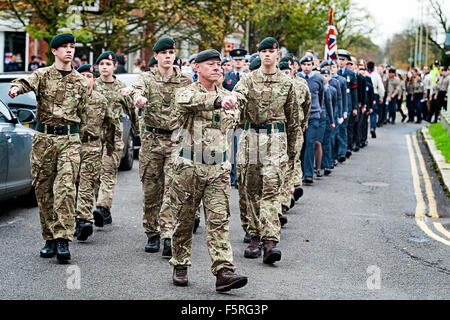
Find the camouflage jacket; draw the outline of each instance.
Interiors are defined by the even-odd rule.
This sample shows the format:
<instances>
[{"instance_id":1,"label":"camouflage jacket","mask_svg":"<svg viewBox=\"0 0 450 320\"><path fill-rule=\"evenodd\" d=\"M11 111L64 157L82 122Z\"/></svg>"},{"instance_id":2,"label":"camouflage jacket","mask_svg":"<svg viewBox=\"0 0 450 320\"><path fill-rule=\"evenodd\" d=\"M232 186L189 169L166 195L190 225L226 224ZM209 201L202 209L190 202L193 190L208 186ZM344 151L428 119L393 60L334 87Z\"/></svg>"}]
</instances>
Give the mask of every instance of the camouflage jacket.
<instances>
[{"instance_id":1,"label":"camouflage jacket","mask_svg":"<svg viewBox=\"0 0 450 320\"><path fill-rule=\"evenodd\" d=\"M168 78L164 78L161 74L158 69L153 72L147 72L140 74L138 78L133 85L130 95L135 103L139 96L145 97L148 101L143 109L143 117L145 125L155 128L167 130L173 130L177 128L177 121L175 113L174 98L175 91L179 88L189 86L192 82L192 77L179 71L174 67L174 74Z\"/></svg>"},{"instance_id":2,"label":"camouflage jacket","mask_svg":"<svg viewBox=\"0 0 450 320\"><path fill-rule=\"evenodd\" d=\"M229 146L233 132L239 118L239 113L238 109L233 110L215 109L214 104L217 98L231 95L231 93L225 89L216 86L216 90L211 92L207 90L200 82L195 82L187 87L179 89L176 93L175 98L175 102L177 110L177 118L179 122L180 134L184 138L179 145L180 149L182 148L189 149L195 153L204 152L205 155L209 152L222 153L226 152Z\"/></svg>"},{"instance_id":3,"label":"camouflage jacket","mask_svg":"<svg viewBox=\"0 0 450 320\"><path fill-rule=\"evenodd\" d=\"M264 74L261 69L257 69L244 78L239 81L233 90L239 101L239 109L243 114L242 118L252 124L263 124L284 123L287 128L287 136L288 148L287 152L290 158L295 156L297 148L297 138L300 128L300 124L299 107L294 83L291 79L279 70L273 75Z\"/></svg>"},{"instance_id":4,"label":"camouflage jacket","mask_svg":"<svg viewBox=\"0 0 450 320\"><path fill-rule=\"evenodd\" d=\"M302 130L308 128L308 122L310 113L311 105L311 96L309 88L306 80L297 76L293 79L297 94L298 104L300 106L299 113L300 122Z\"/></svg>"},{"instance_id":5,"label":"camouflage jacket","mask_svg":"<svg viewBox=\"0 0 450 320\"><path fill-rule=\"evenodd\" d=\"M16 79L11 82L11 87L16 86L19 88L18 94L23 94L32 91L35 93L37 102L36 113L37 111L37 120L41 123L49 125L62 125L79 124L81 121L81 115L85 110L88 86L85 78L73 68L71 73L63 77L53 64L52 66L35 70L29 77Z\"/></svg>"},{"instance_id":6,"label":"camouflage jacket","mask_svg":"<svg viewBox=\"0 0 450 320\"><path fill-rule=\"evenodd\" d=\"M126 113L130 118L131 126L134 134L137 135L139 132L138 118L136 110L132 101L129 96L123 96L120 91L121 89L126 87L126 85L114 76L115 81L111 83L104 82L100 77L97 80L94 89L104 96L108 100L108 105L113 114L115 118L116 130L116 135L122 135L122 130L120 127L120 119L122 116L122 112L126 112Z\"/></svg>"},{"instance_id":7,"label":"camouflage jacket","mask_svg":"<svg viewBox=\"0 0 450 320\"><path fill-rule=\"evenodd\" d=\"M104 138L106 142L107 150L112 151L114 150L114 137L116 126L116 119L110 108L108 108L108 100L97 91L93 90L88 97L86 108L86 112L81 115L80 138L95 137L102 137L102 133L104 132Z\"/></svg>"}]
</instances>

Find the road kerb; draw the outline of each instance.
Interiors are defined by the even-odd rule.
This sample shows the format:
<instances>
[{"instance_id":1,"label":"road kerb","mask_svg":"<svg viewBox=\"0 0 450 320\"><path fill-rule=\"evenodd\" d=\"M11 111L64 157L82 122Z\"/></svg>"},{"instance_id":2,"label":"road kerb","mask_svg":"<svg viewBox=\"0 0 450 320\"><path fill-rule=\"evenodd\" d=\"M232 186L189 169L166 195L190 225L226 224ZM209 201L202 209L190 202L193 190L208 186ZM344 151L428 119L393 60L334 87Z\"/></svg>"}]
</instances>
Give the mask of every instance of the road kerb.
<instances>
[{"instance_id":1,"label":"road kerb","mask_svg":"<svg viewBox=\"0 0 450 320\"><path fill-rule=\"evenodd\" d=\"M426 146L427 146L430 153L437 166L440 173L442 177L443 182L447 190L450 191L450 164L446 163L445 159L442 154L441 151L437 149L435 143L430 134L427 127L423 127L422 131Z\"/></svg>"}]
</instances>

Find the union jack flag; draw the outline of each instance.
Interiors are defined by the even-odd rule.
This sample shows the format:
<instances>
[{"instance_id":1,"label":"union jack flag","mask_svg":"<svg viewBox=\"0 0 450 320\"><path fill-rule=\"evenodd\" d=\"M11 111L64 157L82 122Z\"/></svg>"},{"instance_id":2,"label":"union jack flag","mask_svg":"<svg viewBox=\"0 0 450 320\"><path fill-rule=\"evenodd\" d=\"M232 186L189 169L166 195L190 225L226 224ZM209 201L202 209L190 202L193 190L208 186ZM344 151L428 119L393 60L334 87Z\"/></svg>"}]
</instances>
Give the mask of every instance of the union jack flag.
<instances>
[{"instance_id":1,"label":"union jack flag","mask_svg":"<svg viewBox=\"0 0 450 320\"><path fill-rule=\"evenodd\" d=\"M324 60L336 60L338 59L337 52L338 48L337 47L337 31L334 25L333 20L333 8L331 8L329 18L329 23L328 27L327 38L325 48Z\"/></svg>"}]
</instances>

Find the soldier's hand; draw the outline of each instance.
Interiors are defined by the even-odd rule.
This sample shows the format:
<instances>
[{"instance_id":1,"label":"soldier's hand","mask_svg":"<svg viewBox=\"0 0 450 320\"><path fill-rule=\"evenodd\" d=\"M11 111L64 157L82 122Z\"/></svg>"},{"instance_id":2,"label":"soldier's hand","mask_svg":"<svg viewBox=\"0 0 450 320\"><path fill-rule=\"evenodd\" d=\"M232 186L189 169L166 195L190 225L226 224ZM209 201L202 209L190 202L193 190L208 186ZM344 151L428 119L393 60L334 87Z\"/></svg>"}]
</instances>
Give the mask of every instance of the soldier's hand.
<instances>
[{"instance_id":1,"label":"soldier's hand","mask_svg":"<svg viewBox=\"0 0 450 320\"><path fill-rule=\"evenodd\" d=\"M131 88L127 87L123 88L120 91L120 92L124 97L129 96L129 95L131 92Z\"/></svg>"},{"instance_id":2,"label":"soldier's hand","mask_svg":"<svg viewBox=\"0 0 450 320\"><path fill-rule=\"evenodd\" d=\"M8 93L8 94L11 98L15 98L18 94L19 88L16 86L12 86L14 87L11 87Z\"/></svg>"},{"instance_id":3,"label":"soldier's hand","mask_svg":"<svg viewBox=\"0 0 450 320\"><path fill-rule=\"evenodd\" d=\"M357 116L358 112L357 109L355 109L352 111L352 115L354 116Z\"/></svg>"},{"instance_id":4,"label":"soldier's hand","mask_svg":"<svg viewBox=\"0 0 450 320\"><path fill-rule=\"evenodd\" d=\"M236 108L237 106L237 98L234 96L225 96L222 100L222 108L224 108L226 110L231 110Z\"/></svg>"},{"instance_id":5,"label":"soldier's hand","mask_svg":"<svg viewBox=\"0 0 450 320\"><path fill-rule=\"evenodd\" d=\"M343 115L343 119L346 120L348 117L347 113L345 112Z\"/></svg>"},{"instance_id":6,"label":"soldier's hand","mask_svg":"<svg viewBox=\"0 0 450 320\"><path fill-rule=\"evenodd\" d=\"M136 101L136 106L139 110L140 109L147 103L147 99L145 97L139 96Z\"/></svg>"},{"instance_id":7,"label":"soldier's hand","mask_svg":"<svg viewBox=\"0 0 450 320\"><path fill-rule=\"evenodd\" d=\"M373 109L371 107L369 110L369 114L372 114L373 113Z\"/></svg>"},{"instance_id":8,"label":"soldier's hand","mask_svg":"<svg viewBox=\"0 0 450 320\"><path fill-rule=\"evenodd\" d=\"M336 126L333 122L330 126L331 129L335 129L336 127Z\"/></svg>"}]
</instances>

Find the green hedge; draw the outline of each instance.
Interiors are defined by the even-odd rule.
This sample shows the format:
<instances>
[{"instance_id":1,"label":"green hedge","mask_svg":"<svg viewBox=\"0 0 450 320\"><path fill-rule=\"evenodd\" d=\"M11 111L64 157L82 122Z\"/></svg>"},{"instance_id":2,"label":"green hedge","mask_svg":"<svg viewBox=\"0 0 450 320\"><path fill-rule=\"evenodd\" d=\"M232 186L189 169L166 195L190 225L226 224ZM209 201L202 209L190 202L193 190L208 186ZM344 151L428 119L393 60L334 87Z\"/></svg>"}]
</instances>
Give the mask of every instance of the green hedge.
<instances>
[{"instance_id":1,"label":"green hedge","mask_svg":"<svg viewBox=\"0 0 450 320\"><path fill-rule=\"evenodd\" d=\"M440 123L437 123L432 125L428 126L428 129L430 134L435 142L437 149L439 149L442 153L447 163L450 163L450 138L447 134L447 130L444 129Z\"/></svg>"}]
</instances>

